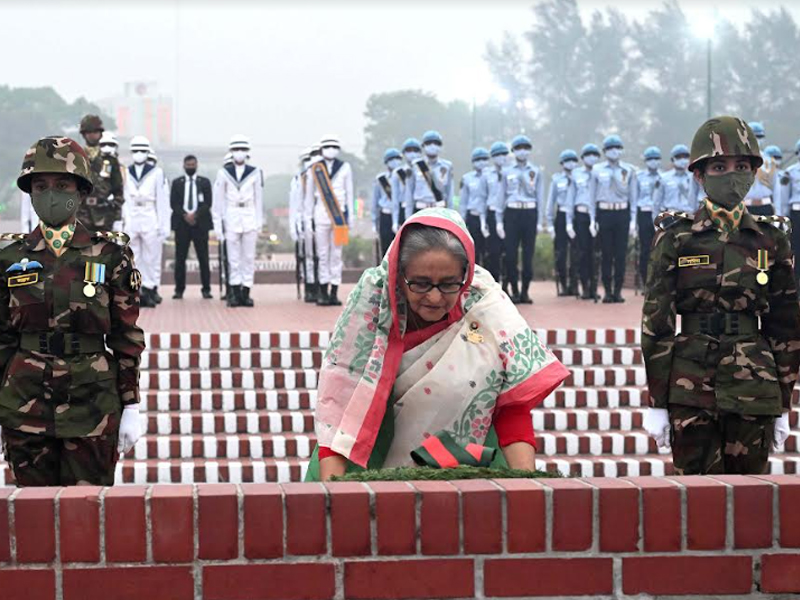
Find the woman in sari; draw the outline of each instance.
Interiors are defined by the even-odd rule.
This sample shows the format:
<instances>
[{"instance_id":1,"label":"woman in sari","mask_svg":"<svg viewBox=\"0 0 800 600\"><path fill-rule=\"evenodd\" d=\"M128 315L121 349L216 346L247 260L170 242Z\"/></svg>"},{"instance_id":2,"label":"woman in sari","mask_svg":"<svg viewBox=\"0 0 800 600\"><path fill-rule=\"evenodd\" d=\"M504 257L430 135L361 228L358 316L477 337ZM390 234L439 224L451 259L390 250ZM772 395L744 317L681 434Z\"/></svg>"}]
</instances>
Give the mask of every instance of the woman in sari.
<instances>
[{"instance_id":1,"label":"woman in sari","mask_svg":"<svg viewBox=\"0 0 800 600\"><path fill-rule=\"evenodd\" d=\"M495 454L491 465L533 470L535 454L531 410L566 379L568 371L541 342L487 271L475 264L474 244L461 217L453 210L436 208L420 211L405 222L380 265L365 271L351 294L336 325L321 368L315 422L318 443L305 479L318 482L349 471L414 465L412 454L438 459L439 466L454 466L447 450L455 446L478 458L485 447L503 450Z\"/></svg>"}]
</instances>

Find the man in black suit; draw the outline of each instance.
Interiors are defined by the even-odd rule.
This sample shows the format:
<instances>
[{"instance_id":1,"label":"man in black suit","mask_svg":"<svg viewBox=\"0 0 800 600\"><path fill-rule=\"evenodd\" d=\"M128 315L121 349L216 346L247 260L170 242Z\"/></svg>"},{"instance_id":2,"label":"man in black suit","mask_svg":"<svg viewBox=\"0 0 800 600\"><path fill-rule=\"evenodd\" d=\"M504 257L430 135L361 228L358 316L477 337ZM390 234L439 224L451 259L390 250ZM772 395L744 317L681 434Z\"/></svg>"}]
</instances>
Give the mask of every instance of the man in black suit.
<instances>
[{"instance_id":1,"label":"man in black suit","mask_svg":"<svg viewBox=\"0 0 800 600\"><path fill-rule=\"evenodd\" d=\"M186 264L190 243L193 244L199 262L202 286L202 295L204 299L212 298L210 284L209 257L208 248L209 232L212 227L211 211L212 193L210 179L196 175L198 163L196 156L188 155L184 160L185 175L174 180L171 187L172 227L176 234L175 287L174 299L182 299L186 282Z\"/></svg>"}]
</instances>

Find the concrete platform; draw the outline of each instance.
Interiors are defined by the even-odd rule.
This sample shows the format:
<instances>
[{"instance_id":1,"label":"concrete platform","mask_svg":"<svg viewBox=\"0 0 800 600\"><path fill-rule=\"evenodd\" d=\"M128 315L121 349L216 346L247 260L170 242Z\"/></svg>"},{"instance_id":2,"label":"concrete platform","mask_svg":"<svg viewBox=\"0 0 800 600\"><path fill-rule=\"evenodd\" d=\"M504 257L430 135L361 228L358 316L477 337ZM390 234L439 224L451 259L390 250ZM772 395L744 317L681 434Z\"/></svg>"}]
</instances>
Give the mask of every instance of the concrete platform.
<instances>
[{"instance_id":1,"label":"concrete platform","mask_svg":"<svg viewBox=\"0 0 800 600\"><path fill-rule=\"evenodd\" d=\"M214 300L202 300L199 287L188 287L183 300L172 300L173 286L165 285L158 289L165 301L156 309L142 309L139 323L147 333L271 331L328 331L332 329L342 308L312 306L297 300L295 285L260 285L256 284L251 294L256 304L254 308L228 308L219 299L219 290L215 287L212 291ZM572 297L560 298L556 297L555 283L541 282L532 286L533 305L520 305L519 310L534 328L550 329L563 328L577 329L610 328L638 328L641 322L642 296L636 296L632 290L623 291L626 300L625 304L606 304L583 301ZM339 293L343 302L354 285L344 285Z\"/></svg>"}]
</instances>

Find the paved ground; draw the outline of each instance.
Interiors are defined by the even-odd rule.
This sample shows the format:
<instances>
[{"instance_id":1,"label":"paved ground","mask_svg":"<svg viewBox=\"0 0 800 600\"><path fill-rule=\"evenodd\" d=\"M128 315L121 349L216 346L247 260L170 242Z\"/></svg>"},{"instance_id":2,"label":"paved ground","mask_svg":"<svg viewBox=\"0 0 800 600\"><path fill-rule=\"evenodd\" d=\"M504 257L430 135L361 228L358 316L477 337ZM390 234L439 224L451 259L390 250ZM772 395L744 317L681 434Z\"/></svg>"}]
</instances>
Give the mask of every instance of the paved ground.
<instances>
[{"instance_id":1,"label":"paved ground","mask_svg":"<svg viewBox=\"0 0 800 600\"><path fill-rule=\"evenodd\" d=\"M297 300L295 287L291 285L256 285L252 294L257 306L251 309L241 308L229 309L218 298L218 288L213 289L215 300L201 300L199 287L189 287L182 301L171 300L173 290L171 286L162 286L158 289L164 298L163 304L155 309L142 309L140 324L149 333L159 332L274 331L327 331L332 329L341 309L311 306ZM627 289L623 295L628 299L625 304L597 304L572 298L557 298L554 283L538 283L532 288L534 305L519 307L522 313L534 327L547 329L564 328L612 328L617 327L636 328L640 326L642 298ZM343 301L352 286L344 285L340 297Z\"/></svg>"}]
</instances>

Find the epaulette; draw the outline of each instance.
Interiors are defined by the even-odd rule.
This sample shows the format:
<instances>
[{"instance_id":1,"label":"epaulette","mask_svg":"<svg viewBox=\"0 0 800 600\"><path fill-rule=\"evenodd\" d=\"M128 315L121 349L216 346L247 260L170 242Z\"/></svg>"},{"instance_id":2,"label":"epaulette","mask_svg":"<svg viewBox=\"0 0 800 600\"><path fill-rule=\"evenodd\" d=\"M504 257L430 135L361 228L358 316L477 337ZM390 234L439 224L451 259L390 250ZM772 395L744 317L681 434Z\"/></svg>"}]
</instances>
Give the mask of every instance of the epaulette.
<instances>
[{"instance_id":1,"label":"epaulette","mask_svg":"<svg viewBox=\"0 0 800 600\"><path fill-rule=\"evenodd\" d=\"M127 246L130 241L130 237L126 233L122 232L98 231L93 234L94 238L98 239L102 239L108 241L113 242L122 246Z\"/></svg>"},{"instance_id":2,"label":"epaulette","mask_svg":"<svg viewBox=\"0 0 800 600\"><path fill-rule=\"evenodd\" d=\"M695 218L692 214L680 211L664 211L655 219L655 226L662 230L666 230L684 220L689 220L691 221Z\"/></svg>"},{"instance_id":3,"label":"epaulette","mask_svg":"<svg viewBox=\"0 0 800 600\"><path fill-rule=\"evenodd\" d=\"M790 218L788 217L776 215L754 215L755 221L762 223L767 223L782 231L789 233L791 232L792 226Z\"/></svg>"},{"instance_id":4,"label":"epaulette","mask_svg":"<svg viewBox=\"0 0 800 600\"><path fill-rule=\"evenodd\" d=\"M23 241L26 239L27 234L17 233L2 233L0 236L0 242L4 242Z\"/></svg>"}]
</instances>

